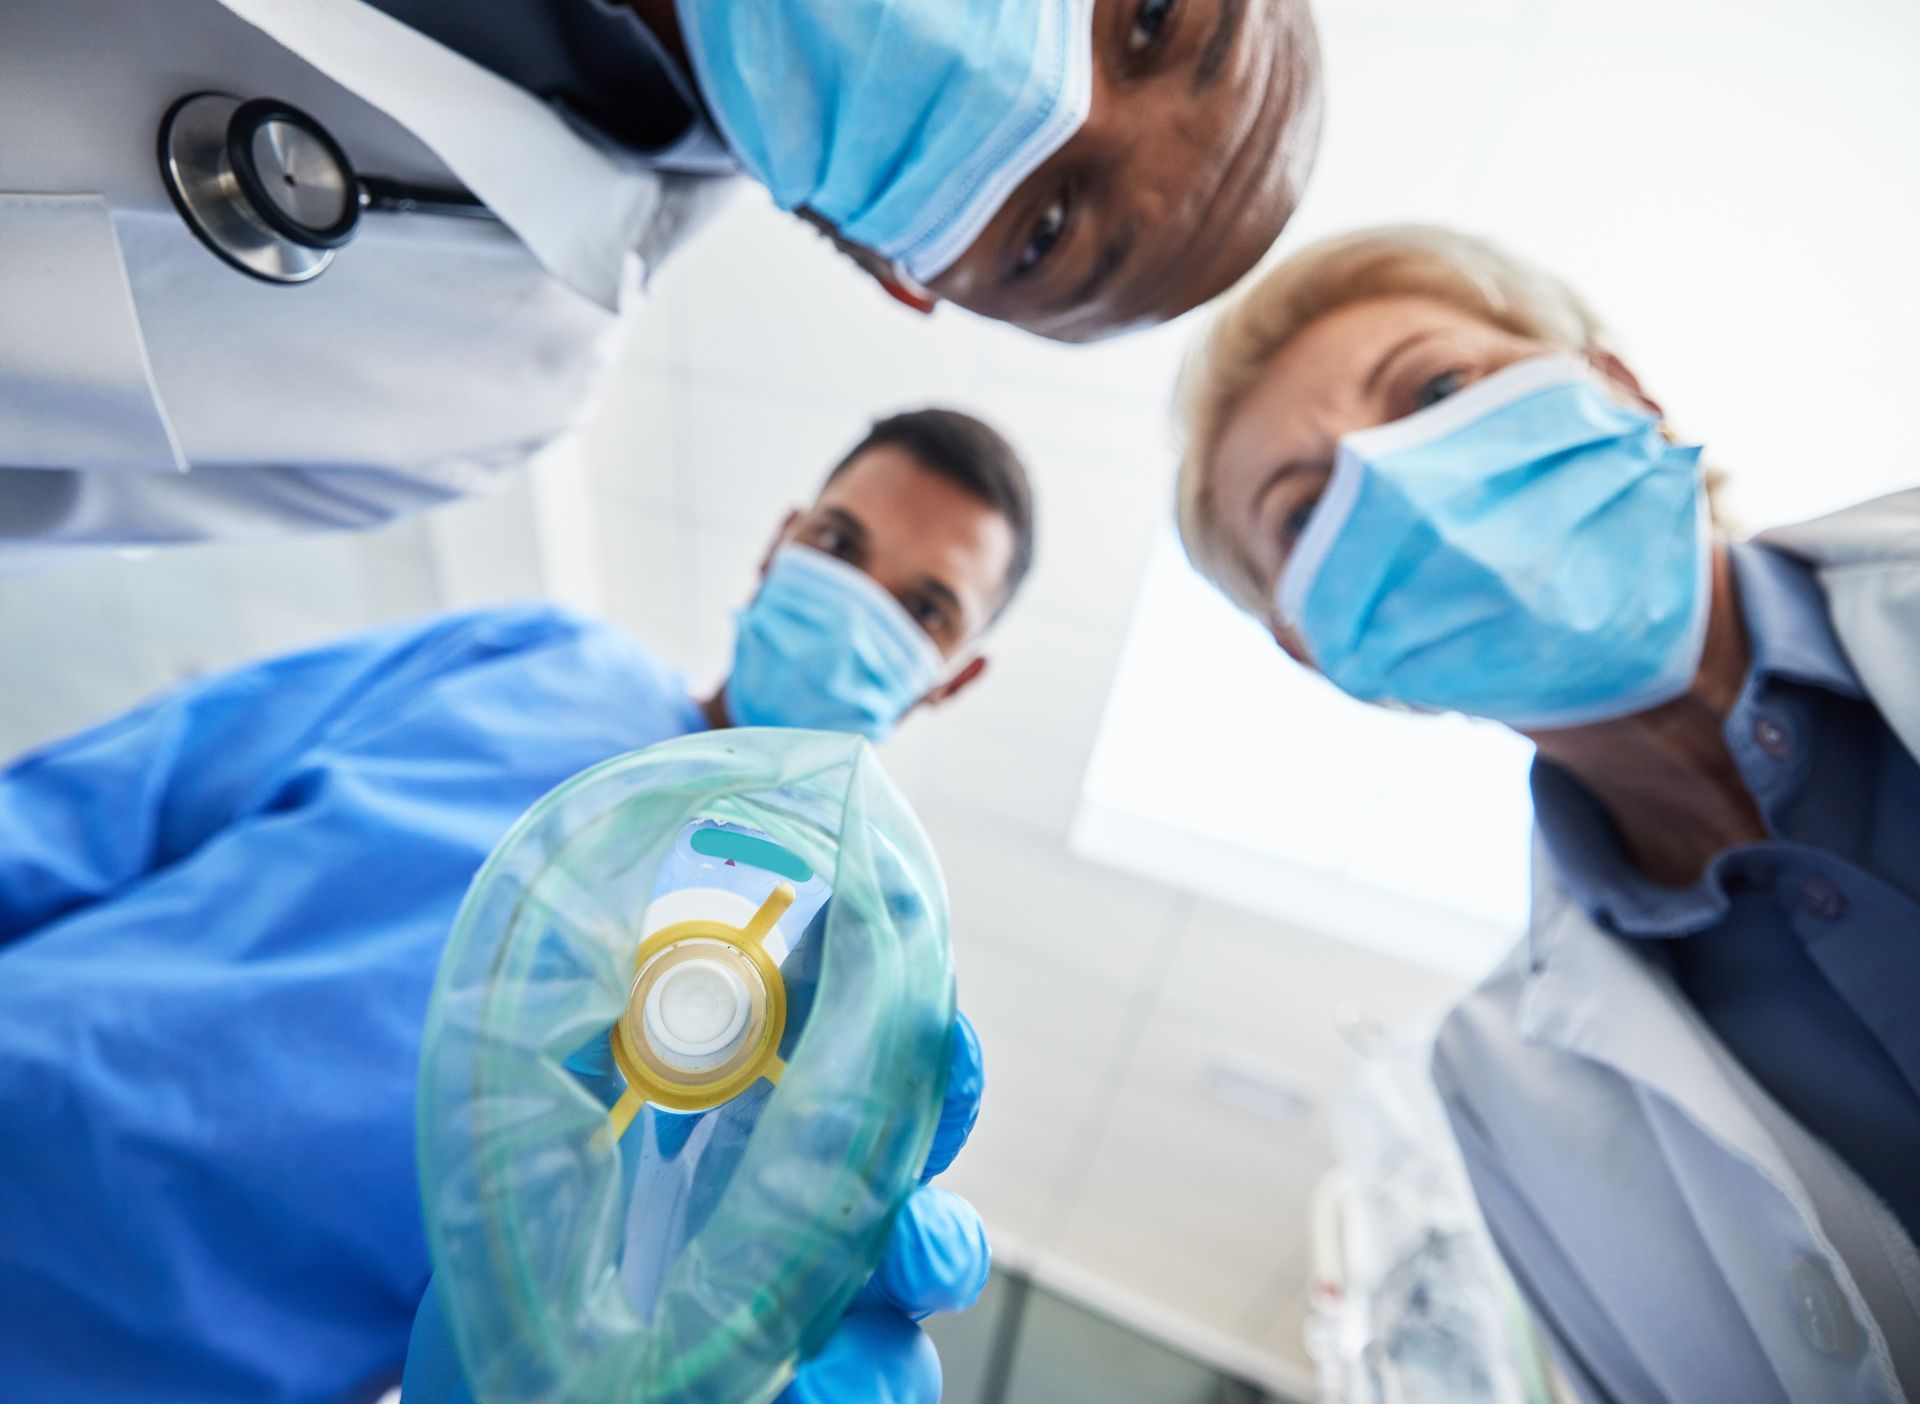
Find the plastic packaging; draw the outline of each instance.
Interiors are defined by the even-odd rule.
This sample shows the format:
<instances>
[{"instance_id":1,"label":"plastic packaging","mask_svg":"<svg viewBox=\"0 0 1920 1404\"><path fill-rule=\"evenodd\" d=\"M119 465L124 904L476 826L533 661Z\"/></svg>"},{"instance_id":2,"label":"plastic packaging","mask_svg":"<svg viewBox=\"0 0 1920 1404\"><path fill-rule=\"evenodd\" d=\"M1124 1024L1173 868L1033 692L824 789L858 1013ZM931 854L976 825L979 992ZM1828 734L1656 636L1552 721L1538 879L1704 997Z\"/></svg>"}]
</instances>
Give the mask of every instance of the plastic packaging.
<instances>
[{"instance_id":1,"label":"plastic packaging","mask_svg":"<svg viewBox=\"0 0 1920 1404\"><path fill-rule=\"evenodd\" d=\"M1430 1031L1398 1035L1374 1028L1359 1039L1367 1054L1350 1088L1333 1111L1332 1133L1339 1170L1319 1208L1338 1222L1321 1224L1316 1313L1308 1338L1321 1370L1322 1394L1331 1404L1549 1404L1553 1397L1540 1347L1515 1288L1490 1241L1428 1071Z\"/></svg>"},{"instance_id":2,"label":"plastic packaging","mask_svg":"<svg viewBox=\"0 0 1920 1404\"><path fill-rule=\"evenodd\" d=\"M477 1400L746 1404L770 1399L832 1328L880 1258L893 1214L918 1180L943 1097L954 1002L944 885L925 835L861 738L790 730L733 730L686 737L598 766L544 797L500 844L473 884L455 925L430 1006L420 1074L418 1132L423 1200L434 1263L467 1379Z\"/></svg>"}]
</instances>

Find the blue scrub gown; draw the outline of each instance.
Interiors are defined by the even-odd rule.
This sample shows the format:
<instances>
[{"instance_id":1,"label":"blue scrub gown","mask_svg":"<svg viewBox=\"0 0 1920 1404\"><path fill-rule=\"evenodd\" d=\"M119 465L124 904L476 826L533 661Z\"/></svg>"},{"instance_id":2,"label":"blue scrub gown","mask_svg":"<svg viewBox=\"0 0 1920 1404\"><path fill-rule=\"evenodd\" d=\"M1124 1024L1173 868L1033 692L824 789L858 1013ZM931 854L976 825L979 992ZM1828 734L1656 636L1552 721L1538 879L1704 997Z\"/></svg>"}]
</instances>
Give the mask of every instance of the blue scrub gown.
<instances>
[{"instance_id":1,"label":"blue scrub gown","mask_svg":"<svg viewBox=\"0 0 1920 1404\"><path fill-rule=\"evenodd\" d=\"M125 717L25 758L0 776L0 1396L13 1404L138 1401L142 1404L369 1400L398 1380L413 1316L429 1277L414 1161L415 1066L426 1005L443 944L468 880L519 814L553 786L596 762L705 725L681 678L615 629L543 607L517 607L399 627L181 687Z\"/></svg>"}]
</instances>

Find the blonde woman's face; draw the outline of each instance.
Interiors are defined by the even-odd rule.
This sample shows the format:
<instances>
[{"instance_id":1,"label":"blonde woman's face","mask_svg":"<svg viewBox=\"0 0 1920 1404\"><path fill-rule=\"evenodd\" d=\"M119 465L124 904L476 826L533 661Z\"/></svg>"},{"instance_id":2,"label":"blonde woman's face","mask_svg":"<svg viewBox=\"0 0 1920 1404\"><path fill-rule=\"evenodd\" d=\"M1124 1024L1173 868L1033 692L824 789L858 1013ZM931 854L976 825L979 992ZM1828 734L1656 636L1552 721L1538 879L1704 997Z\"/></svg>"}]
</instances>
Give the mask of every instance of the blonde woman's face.
<instances>
[{"instance_id":1,"label":"blonde woman's face","mask_svg":"<svg viewBox=\"0 0 1920 1404\"><path fill-rule=\"evenodd\" d=\"M1408 416L1507 366L1556 349L1544 343L1507 332L1467 312L1422 296L1391 296L1349 304L1307 325L1262 372L1227 422L1212 465L1213 503L1233 547L1251 567L1269 596L1305 523L1328 484L1341 436ZM1310 662L1303 646L1282 627L1275 637L1293 656Z\"/></svg>"}]
</instances>

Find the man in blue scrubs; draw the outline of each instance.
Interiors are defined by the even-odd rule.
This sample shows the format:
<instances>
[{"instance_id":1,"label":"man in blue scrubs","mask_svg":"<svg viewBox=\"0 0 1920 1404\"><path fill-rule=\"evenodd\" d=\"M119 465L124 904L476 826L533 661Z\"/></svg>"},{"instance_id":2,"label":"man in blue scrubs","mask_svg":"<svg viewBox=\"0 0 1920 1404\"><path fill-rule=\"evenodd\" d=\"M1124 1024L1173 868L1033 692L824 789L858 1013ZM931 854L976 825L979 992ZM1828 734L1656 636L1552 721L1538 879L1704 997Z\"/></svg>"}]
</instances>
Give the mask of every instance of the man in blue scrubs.
<instances>
[{"instance_id":1,"label":"man in blue scrubs","mask_svg":"<svg viewBox=\"0 0 1920 1404\"><path fill-rule=\"evenodd\" d=\"M907 711L948 701L981 675L980 635L1017 589L1031 559L1032 519L1026 476L1010 448L987 426L948 411L886 419L836 468L813 504L783 522L740 623L731 679L707 699L617 628L536 604L395 627L181 687L123 717L22 759L0 775L0 1321L0 1395L11 1401L313 1401L371 1400L396 1382L429 1274L414 1166L414 1080L421 1026L441 949L468 880L519 814L553 786L600 760L677 735L730 723L825 725L882 735ZM860 1399L890 1370L927 1373L932 1352L905 1317L969 1300L986 1272L977 1222L957 1198L925 1190L901 1223L981 1247L956 1284L920 1263L878 1278L927 1284L876 1298L802 1373L794 1397Z\"/></svg>"}]
</instances>

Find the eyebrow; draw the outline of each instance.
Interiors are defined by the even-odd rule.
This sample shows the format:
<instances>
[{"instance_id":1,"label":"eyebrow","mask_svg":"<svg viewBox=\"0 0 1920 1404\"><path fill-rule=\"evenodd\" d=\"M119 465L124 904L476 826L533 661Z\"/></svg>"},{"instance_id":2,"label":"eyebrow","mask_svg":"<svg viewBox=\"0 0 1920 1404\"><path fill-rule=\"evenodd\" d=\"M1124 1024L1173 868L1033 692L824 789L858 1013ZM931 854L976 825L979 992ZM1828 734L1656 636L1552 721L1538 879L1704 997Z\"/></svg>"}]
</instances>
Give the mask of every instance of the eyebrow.
<instances>
[{"instance_id":1,"label":"eyebrow","mask_svg":"<svg viewBox=\"0 0 1920 1404\"><path fill-rule=\"evenodd\" d=\"M841 527L861 545L866 545L870 535L864 523L855 515L843 508L829 505L815 509L820 516L831 520Z\"/></svg>"},{"instance_id":2,"label":"eyebrow","mask_svg":"<svg viewBox=\"0 0 1920 1404\"><path fill-rule=\"evenodd\" d=\"M1249 506L1249 513L1257 517L1269 495L1288 478L1314 471L1323 466L1318 463L1301 459L1292 459L1279 464L1261 484Z\"/></svg>"},{"instance_id":3,"label":"eyebrow","mask_svg":"<svg viewBox=\"0 0 1920 1404\"><path fill-rule=\"evenodd\" d=\"M1238 38L1245 11L1245 0L1222 0L1216 24L1193 71L1190 90L1197 93L1212 85L1218 78Z\"/></svg>"},{"instance_id":4,"label":"eyebrow","mask_svg":"<svg viewBox=\"0 0 1920 1404\"><path fill-rule=\"evenodd\" d=\"M1363 397L1372 395L1387 371L1402 354L1417 343L1431 338L1437 334L1432 328L1426 328L1411 333L1399 341L1375 363L1363 382L1362 389Z\"/></svg>"}]
</instances>

